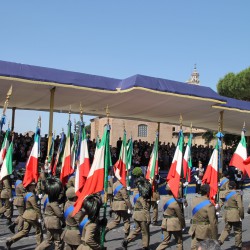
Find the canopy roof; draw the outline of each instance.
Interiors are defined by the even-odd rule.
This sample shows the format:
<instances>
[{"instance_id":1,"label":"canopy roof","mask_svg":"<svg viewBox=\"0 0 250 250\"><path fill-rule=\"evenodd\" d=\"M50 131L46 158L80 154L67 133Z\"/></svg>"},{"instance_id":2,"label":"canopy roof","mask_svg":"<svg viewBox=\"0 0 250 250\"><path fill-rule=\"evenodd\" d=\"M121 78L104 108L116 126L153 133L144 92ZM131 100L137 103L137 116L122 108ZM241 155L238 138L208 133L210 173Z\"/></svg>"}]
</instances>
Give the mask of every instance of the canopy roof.
<instances>
[{"instance_id":1,"label":"canopy roof","mask_svg":"<svg viewBox=\"0 0 250 250\"><path fill-rule=\"evenodd\" d=\"M183 117L183 125L190 126L191 121L194 127L214 130L218 130L218 125L219 111L224 111L224 130L231 133L239 134L243 124L249 118L250 108L250 102L245 102L221 96L208 87L194 85L158 78L141 75L137 75L124 79L117 79L106 77L55 69L34 66L2 61L0 61L0 82L1 86L0 99L0 105L3 105L8 90L11 84L13 87L13 93L8 107L15 107L19 109L48 111L50 107L50 90L54 87L56 88L55 92L54 111L61 112L68 112L70 105L72 112L79 113L79 106L81 101L84 109L84 113L99 116L105 116L105 107L109 105L110 112L112 117L127 119L132 119L175 124L179 124L179 118L181 113Z\"/></svg>"}]
</instances>

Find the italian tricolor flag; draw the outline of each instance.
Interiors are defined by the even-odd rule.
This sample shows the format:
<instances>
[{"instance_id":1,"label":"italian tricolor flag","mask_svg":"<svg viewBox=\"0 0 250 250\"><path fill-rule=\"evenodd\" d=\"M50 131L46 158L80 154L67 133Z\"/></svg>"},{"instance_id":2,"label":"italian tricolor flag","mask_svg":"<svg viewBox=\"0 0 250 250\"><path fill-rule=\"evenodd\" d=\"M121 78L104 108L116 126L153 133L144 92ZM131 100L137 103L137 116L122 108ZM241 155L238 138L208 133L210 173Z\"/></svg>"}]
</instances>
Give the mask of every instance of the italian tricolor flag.
<instances>
[{"instance_id":1,"label":"italian tricolor flag","mask_svg":"<svg viewBox=\"0 0 250 250\"><path fill-rule=\"evenodd\" d=\"M178 144L175 152L173 160L171 165L170 170L167 177L167 181L168 185L172 192L175 198L178 198L178 195L180 183L181 174L183 157L183 142L184 140L182 131L180 131L179 136Z\"/></svg>"},{"instance_id":2,"label":"italian tricolor flag","mask_svg":"<svg viewBox=\"0 0 250 250\"><path fill-rule=\"evenodd\" d=\"M88 149L87 140L86 135L85 128L86 127L82 128L82 133L81 138L80 149L79 160L77 164L76 174L75 179L75 191L77 195L77 197L80 193L85 184L87 178L90 170L90 163Z\"/></svg>"},{"instance_id":3,"label":"italian tricolor flag","mask_svg":"<svg viewBox=\"0 0 250 250\"><path fill-rule=\"evenodd\" d=\"M185 154L184 152L183 165L183 176L189 183L191 180L191 176L192 160L191 155L192 139L192 134L190 134L187 146L186 147Z\"/></svg>"},{"instance_id":4,"label":"italian tricolor flag","mask_svg":"<svg viewBox=\"0 0 250 250\"><path fill-rule=\"evenodd\" d=\"M11 175L13 171L12 159L13 153L13 143L12 141L9 147L5 158L2 165L0 175L0 180L1 180L6 176Z\"/></svg>"},{"instance_id":5,"label":"italian tricolor flag","mask_svg":"<svg viewBox=\"0 0 250 250\"><path fill-rule=\"evenodd\" d=\"M245 138L244 131L242 131L241 136L241 140L238 145L235 152L234 153L229 164L229 166L235 166L233 167L240 169L244 174L246 171L245 166L246 165L242 162L247 159L247 155L246 142Z\"/></svg>"},{"instance_id":6,"label":"italian tricolor flag","mask_svg":"<svg viewBox=\"0 0 250 250\"><path fill-rule=\"evenodd\" d=\"M211 201L215 204L215 195L217 194L218 188L218 162L219 150L219 146L218 142L217 142L210 159L204 175L202 180L202 184L208 184L210 187L210 192L209 196Z\"/></svg>"},{"instance_id":7,"label":"italian tricolor flag","mask_svg":"<svg viewBox=\"0 0 250 250\"><path fill-rule=\"evenodd\" d=\"M78 197L77 201L74 205L74 210L72 216L74 216L82 207L83 202L85 198L89 195L102 191L104 188L104 177L108 178L108 174L106 177L105 172L107 173L108 164L110 160L110 154L108 154L109 148L109 134L110 132L108 127L106 126L104 134L101 141L97 147L95 153L93 162L89 173L85 184L81 192Z\"/></svg>"},{"instance_id":8,"label":"italian tricolor flag","mask_svg":"<svg viewBox=\"0 0 250 250\"><path fill-rule=\"evenodd\" d=\"M36 134L35 135L35 139L33 147L25 167L26 169L23 181L23 186L26 187L33 181L37 182L38 180L39 175L38 170L38 163L39 151L40 133L40 128L37 128Z\"/></svg>"},{"instance_id":9,"label":"italian tricolor flag","mask_svg":"<svg viewBox=\"0 0 250 250\"><path fill-rule=\"evenodd\" d=\"M74 170L71 165L71 147L70 143L71 127L71 123L69 120L68 125L68 132L65 145L63 157L61 170L60 179L63 185L67 185L66 184L68 180L68 176L72 174L74 171Z\"/></svg>"},{"instance_id":10,"label":"italian tricolor flag","mask_svg":"<svg viewBox=\"0 0 250 250\"><path fill-rule=\"evenodd\" d=\"M126 186L126 175L127 159L127 155L126 138L126 131L124 131L123 140L121 147L118 161L115 163L114 168L114 174L116 177L121 183L125 188Z\"/></svg>"},{"instance_id":11,"label":"italian tricolor flag","mask_svg":"<svg viewBox=\"0 0 250 250\"><path fill-rule=\"evenodd\" d=\"M146 177L150 182L152 184L154 180L155 176L159 174L158 161L158 133L157 133L154 145L150 158L147 170Z\"/></svg>"},{"instance_id":12,"label":"italian tricolor flag","mask_svg":"<svg viewBox=\"0 0 250 250\"><path fill-rule=\"evenodd\" d=\"M2 165L7 152L9 146L9 142L8 140L10 132L10 130L8 129L5 134L4 141L3 141L0 153L0 166Z\"/></svg>"}]
</instances>

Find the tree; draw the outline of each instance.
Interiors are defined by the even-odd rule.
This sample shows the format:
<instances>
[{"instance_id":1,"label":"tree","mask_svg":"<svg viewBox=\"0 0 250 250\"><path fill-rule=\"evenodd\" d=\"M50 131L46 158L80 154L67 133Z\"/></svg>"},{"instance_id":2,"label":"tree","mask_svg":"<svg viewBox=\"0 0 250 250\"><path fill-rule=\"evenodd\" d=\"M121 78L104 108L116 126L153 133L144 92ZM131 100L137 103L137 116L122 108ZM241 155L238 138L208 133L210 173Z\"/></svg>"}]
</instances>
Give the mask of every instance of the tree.
<instances>
[{"instance_id":1,"label":"tree","mask_svg":"<svg viewBox=\"0 0 250 250\"><path fill-rule=\"evenodd\" d=\"M225 75L224 78L220 79L217 85L217 90L219 94L227 97L236 98L236 99L250 101L250 67L242 71L237 74L235 74L231 72Z\"/></svg>"},{"instance_id":2,"label":"tree","mask_svg":"<svg viewBox=\"0 0 250 250\"><path fill-rule=\"evenodd\" d=\"M213 132L211 131L205 131L207 132L203 133L202 137L205 141L205 142L209 147L209 143L213 140L211 139L215 138L215 136Z\"/></svg>"}]
</instances>

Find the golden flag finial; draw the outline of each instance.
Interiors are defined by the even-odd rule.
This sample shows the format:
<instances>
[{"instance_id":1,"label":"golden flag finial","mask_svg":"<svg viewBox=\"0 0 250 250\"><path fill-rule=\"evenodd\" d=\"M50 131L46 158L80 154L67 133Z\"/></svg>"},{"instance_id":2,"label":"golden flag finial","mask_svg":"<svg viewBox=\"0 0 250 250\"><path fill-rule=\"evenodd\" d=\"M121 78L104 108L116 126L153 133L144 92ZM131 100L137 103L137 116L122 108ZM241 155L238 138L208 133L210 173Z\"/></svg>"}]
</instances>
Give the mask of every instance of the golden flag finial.
<instances>
[{"instance_id":1,"label":"golden flag finial","mask_svg":"<svg viewBox=\"0 0 250 250\"><path fill-rule=\"evenodd\" d=\"M9 100L12 94L12 84L11 86L7 93L6 98L3 109L3 115L5 115L6 109L7 109L9 104Z\"/></svg>"},{"instance_id":2,"label":"golden flag finial","mask_svg":"<svg viewBox=\"0 0 250 250\"><path fill-rule=\"evenodd\" d=\"M109 119L110 115L109 106L107 104L106 109L107 122L109 125Z\"/></svg>"},{"instance_id":3,"label":"golden flag finial","mask_svg":"<svg viewBox=\"0 0 250 250\"><path fill-rule=\"evenodd\" d=\"M192 130L193 126L192 127L192 123L191 121L190 130L190 134L192 134Z\"/></svg>"},{"instance_id":4,"label":"golden flag finial","mask_svg":"<svg viewBox=\"0 0 250 250\"><path fill-rule=\"evenodd\" d=\"M80 103L80 119L82 123L83 121L83 109L81 101Z\"/></svg>"},{"instance_id":5,"label":"golden flag finial","mask_svg":"<svg viewBox=\"0 0 250 250\"><path fill-rule=\"evenodd\" d=\"M41 116L39 116L38 119L37 123L37 127L41 128Z\"/></svg>"},{"instance_id":6,"label":"golden flag finial","mask_svg":"<svg viewBox=\"0 0 250 250\"><path fill-rule=\"evenodd\" d=\"M183 122L183 118L181 113L180 115L179 121L180 123L180 130L182 130Z\"/></svg>"},{"instance_id":7,"label":"golden flag finial","mask_svg":"<svg viewBox=\"0 0 250 250\"><path fill-rule=\"evenodd\" d=\"M70 104L69 113L68 111L69 117L69 121L71 117L71 106Z\"/></svg>"}]
</instances>

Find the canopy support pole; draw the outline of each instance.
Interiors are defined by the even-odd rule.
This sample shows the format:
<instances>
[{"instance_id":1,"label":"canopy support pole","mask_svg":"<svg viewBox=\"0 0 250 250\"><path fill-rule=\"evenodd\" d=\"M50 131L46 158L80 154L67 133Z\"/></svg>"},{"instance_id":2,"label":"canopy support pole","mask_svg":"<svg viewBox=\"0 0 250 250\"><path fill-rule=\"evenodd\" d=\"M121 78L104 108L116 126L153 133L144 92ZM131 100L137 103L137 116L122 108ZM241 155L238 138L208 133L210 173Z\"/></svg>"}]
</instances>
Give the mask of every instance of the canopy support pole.
<instances>
[{"instance_id":1,"label":"canopy support pole","mask_svg":"<svg viewBox=\"0 0 250 250\"><path fill-rule=\"evenodd\" d=\"M54 104L54 98L56 87L52 87L54 88L50 89L50 109L49 122L49 126L48 141L47 156L49 155L50 147L52 139L53 133L52 135L53 124L53 120Z\"/></svg>"},{"instance_id":2,"label":"canopy support pole","mask_svg":"<svg viewBox=\"0 0 250 250\"><path fill-rule=\"evenodd\" d=\"M15 115L16 107L13 107L12 110L12 115L11 128L12 133L14 131L15 119Z\"/></svg>"},{"instance_id":3,"label":"canopy support pole","mask_svg":"<svg viewBox=\"0 0 250 250\"><path fill-rule=\"evenodd\" d=\"M158 122L158 139L160 142L160 122Z\"/></svg>"}]
</instances>

